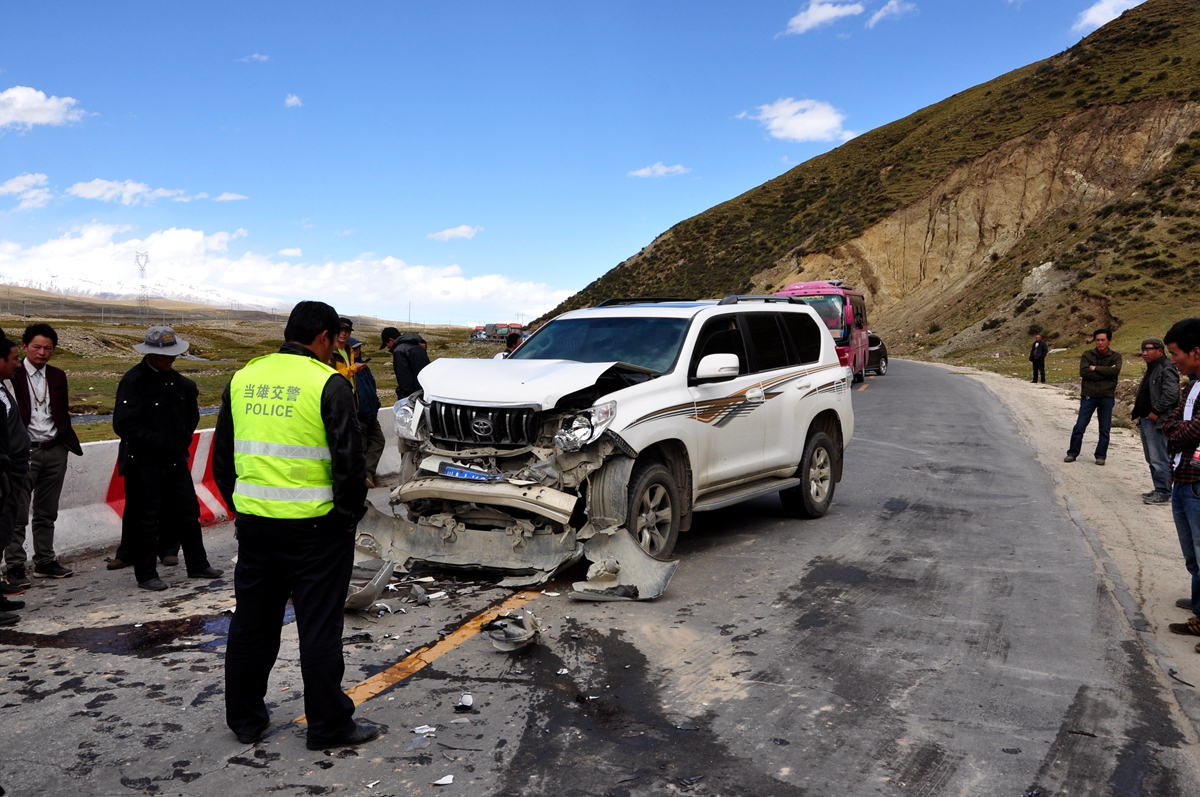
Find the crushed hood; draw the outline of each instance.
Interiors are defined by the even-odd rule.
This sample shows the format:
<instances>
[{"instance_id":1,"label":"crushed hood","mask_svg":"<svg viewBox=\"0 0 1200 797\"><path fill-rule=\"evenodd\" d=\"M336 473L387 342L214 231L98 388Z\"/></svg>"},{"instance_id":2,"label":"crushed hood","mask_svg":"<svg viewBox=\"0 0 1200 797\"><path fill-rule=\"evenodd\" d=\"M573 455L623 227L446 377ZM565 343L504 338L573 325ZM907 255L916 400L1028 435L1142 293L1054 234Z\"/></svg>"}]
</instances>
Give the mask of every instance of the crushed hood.
<instances>
[{"instance_id":1,"label":"crushed hood","mask_svg":"<svg viewBox=\"0 0 1200 797\"><path fill-rule=\"evenodd\" d=\"M511 404L536 405L543 410L553 408L562 397L592 385L617 362L583 363L565 360L484 360L440 358L420 371L418 379L424 390L426 400L495 405Z\"/></svg>"}]
</instances>

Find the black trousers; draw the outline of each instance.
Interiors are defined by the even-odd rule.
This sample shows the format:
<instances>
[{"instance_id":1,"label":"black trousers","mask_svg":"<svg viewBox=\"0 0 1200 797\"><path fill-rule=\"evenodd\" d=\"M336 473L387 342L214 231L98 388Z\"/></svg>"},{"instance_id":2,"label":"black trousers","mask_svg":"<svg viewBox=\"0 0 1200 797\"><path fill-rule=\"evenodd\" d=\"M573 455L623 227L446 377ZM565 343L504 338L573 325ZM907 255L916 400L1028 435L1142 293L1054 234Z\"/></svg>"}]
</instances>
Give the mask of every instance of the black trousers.
<instances>
[{"instance_id":1,"label":"black trousers","mask_svg":"<svg viewBox=\"0 0 1200 797\"><path fill-rule=\"evenodd\" d=\"M1041 359L1036 359L1032 360L1033 368L1033 382L1036 383L1038 382L1039 371L1041 376L1041 382L1045 383L1046 379L1045 364L1045 358Z\"/></svg>"},{"instance_id":2,"label":"black trousers","mask_svg":"<svg viewBox=\"0 0 1200 797\"><path fill-rule=\"evenodd\" d=\"M235 573L236 608L230 627L225 661L227 725L237 734L252 735L268 724L269 715L264 702L270 673L279 652L282 624L288 598L292 598L298 634L308 740L321 743L335 741L353 730L353 703L340 687L344 671L342 638L346 597L353 563L353 534L347 530L329 530L325 520L280 524L237 520L238 558Z\"/></svg>"},{"instance_id":3,"label":"black trousers","mask_svg":"<svg viewBox=\"0 0 1200 797\"><path fill-rule=\"evenodd\" d=\"M129 462L124 469L126 504L122 527L122 549L126 544L126 536L130 538L135 575L139 584L158 577L156 562L161 538L177 539L182 548L188 573L201 572L209 567L199 520L199 505L189 470L184 462L136 464Z\"/></svg>"}]
</instances>

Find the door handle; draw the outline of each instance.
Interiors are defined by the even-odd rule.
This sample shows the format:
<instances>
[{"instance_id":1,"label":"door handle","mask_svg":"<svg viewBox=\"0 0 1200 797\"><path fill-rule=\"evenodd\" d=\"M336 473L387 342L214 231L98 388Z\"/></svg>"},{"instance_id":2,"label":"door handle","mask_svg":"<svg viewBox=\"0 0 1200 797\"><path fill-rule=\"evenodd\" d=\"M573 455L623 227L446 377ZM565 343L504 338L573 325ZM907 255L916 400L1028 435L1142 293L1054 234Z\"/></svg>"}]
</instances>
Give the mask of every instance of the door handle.
<instances>
[{"instance_id":1,"label":"door handle","mask_svg":"<svg viewBox=\"0 0 1200 797\"><path fill-rule=\"evenodd\" d=\"M812 386L812 382L803 382L795 386L797 390L809 390Z\"/></svg>"},{"instance_id":2,"label":"door handle","mask_svg":"<svg viewBox=\"0 0 1200 797\"><path fill-rule=\"evenodd\" d=\"M747 400L757 402L761 402L765 401L765 396L764 392L761 388L755 387L757 388L752 388L747 391L746 396Z\"/></svg>"}]
</instances>

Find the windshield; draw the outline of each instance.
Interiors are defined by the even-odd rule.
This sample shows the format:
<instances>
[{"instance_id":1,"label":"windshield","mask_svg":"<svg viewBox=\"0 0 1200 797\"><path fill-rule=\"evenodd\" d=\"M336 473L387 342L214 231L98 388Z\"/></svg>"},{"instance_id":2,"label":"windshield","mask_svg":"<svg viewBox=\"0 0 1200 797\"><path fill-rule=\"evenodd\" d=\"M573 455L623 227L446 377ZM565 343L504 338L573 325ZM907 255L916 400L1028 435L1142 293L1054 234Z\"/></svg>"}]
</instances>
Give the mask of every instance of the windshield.
<instances>
[{"instance_id":1,"label":"windshield","mask_svg":"<svg viewBox=\"0 0 1200 797\"><path fill-rule=\"evenodd\" d=\"M676 360L689 324L688 318L612 317L557 319L543 327L510 356L513 360L559 359L590 363L620 361L661 373L671 368Z\"/></svg>"},{"instance_id":2,"label":"windshield","mask_svg":"<svg viewBox=\"0 0 1200 797\"><path fill-rule=\"evenodd\" d=\"M844 302L843 297L835 295L820 295L816 296L795 297L815 310L825 324L830 330L835 338L843 338L846 333Z\"/></svg>"}]
</instances>

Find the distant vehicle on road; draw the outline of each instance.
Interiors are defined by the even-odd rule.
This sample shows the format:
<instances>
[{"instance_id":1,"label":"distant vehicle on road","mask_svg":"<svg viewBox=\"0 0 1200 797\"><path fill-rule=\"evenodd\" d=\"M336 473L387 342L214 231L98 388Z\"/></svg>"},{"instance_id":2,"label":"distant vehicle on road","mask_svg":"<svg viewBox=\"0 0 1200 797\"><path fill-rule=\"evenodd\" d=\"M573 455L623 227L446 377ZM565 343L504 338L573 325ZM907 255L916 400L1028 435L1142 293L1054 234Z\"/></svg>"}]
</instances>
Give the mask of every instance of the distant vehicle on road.
<instances>
[{"instance_id":1,"label":"distant vehicle on road","mask_svg":"<svg viewBox=\"0 0 1200 797\"><path fill-rule=\"evenodd\" d=\"M879 336L868 330L868 342L869 346L867 364L867 370L872 372L880 376L886 375L888 366L888 354L886 345Z\"/></svg>"},{"instance_id":2,"label":"distant vehicle on road","mask_svg":"<svg viewBox=\"0 0 1200 797\"><path fill-rule=\"evenodd\" d=\"M851 369L854 383L863 381L867 369L868 349L867 315L864 295L841 279L794 283L774 295L795 297L815 309L834 337L839 357L843 364Z\"/></svg>"},{"instance_id":3,"label":"distant vehicle on road","mask_svg":"<svg viewBox=\"0 0 1200 797\"><path fill-rule=\"evenodd\" d=\"M522 323L494 323L481 326L477 326L472 336L473 339L499 342L503 342L509 334L515 332L524 336Z\"/></svg>"}]
</instances>

